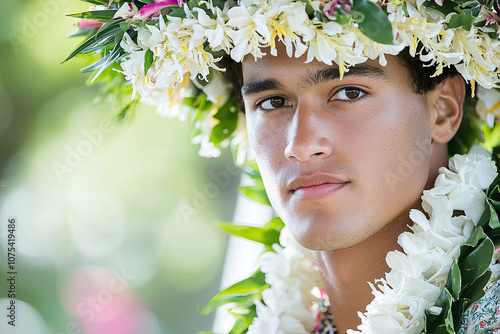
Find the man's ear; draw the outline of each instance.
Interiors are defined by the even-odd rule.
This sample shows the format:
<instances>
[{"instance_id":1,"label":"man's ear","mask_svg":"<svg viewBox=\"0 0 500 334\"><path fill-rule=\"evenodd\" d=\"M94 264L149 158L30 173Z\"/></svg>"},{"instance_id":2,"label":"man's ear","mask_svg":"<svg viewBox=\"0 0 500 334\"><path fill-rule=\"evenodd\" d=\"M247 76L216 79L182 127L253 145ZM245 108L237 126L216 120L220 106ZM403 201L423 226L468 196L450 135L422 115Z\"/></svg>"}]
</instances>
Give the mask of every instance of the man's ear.
<instances>
[{"instance_id":1,"label":"man's ear","mask_svg":"<svg viewBox=\"0 0 500 334\"><path fill-rule=\"evenodd\" d=\"M458 130L463 116L463 105L466 93L464 81L460 75L456 75L447 79L442 83L431 93L435 111L432 138L436 143L446 143L451 140Z\"/></svg>"}]
</instances>

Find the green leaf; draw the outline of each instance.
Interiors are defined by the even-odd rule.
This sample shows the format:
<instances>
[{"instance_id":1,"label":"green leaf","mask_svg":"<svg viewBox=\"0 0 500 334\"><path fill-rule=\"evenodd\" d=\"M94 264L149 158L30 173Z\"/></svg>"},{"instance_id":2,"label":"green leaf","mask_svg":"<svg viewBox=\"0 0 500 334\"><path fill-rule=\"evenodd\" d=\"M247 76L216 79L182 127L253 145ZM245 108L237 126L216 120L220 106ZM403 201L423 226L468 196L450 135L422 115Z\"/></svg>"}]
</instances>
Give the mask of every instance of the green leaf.
<instances>
[{"instance_id":1,"label":"green leaf","mask_svg":"<svg viewBox=\"0 0 500 334\"><path fill-rule=\"evenodd\" d=\"M199 307L198 310L201 314L209 314L221 306L229 303L250 301L250 305L253 305L253 299L261 299L261 292L270 286L265 283L265 275L259 269L251 276L241 281L236 283L221 291L211 298L206 307Z\"/></svg>"},{"instance_id":2,"label":"green leaf","mask_svg":"<svg viewBox=\"0 0 500 334\"><path fill-rule=\"evenodd\" d=\"M472 25L476 20L477 19L473 16L464 14L455 14L450 17L449 23L449 27L452 28L457 28L462 27L466 30L470 30L472 26Z\"/></svg>"},{"instance_id":3,"label":"green leaf","mask_svg":"<svg viewBox=\"0 0 500 334\"><path fill-rule=\"evenodd\" d=\"M393 45L393 35L392 26L385 12L376 4L368 0L354 0L351 12L362 33L374 41L383 44ZM363 14L361 15L356 15L356 12Z\"/></svg>"},{"instance_id":4,"label":"green leaf","mask_svg":"<svg viewBox=\"0 0 500 334\"><path fill-rule=\"evenodd\" d=\"M97 30L97 28L79 28L79 29L65 37L69 38L84 36L89 37L89 36L94 35Z\"/></svg>"},{"instance_id":5,"label":"green leaf","mask_svg":"<svg viewBox=\"0 0 500 334\"><path fill-rule=\"evenodd\" d=\"M250 310L249 309L249 313L241 314L242 313L231 312L236 319L234 326L228 334L242 334L246 333L254 318L257 316L255 307Z\"/></svg>"},{"instance_id":6,"label":"green leaf","mask_svg":"<svg viewBox=\"0 0 500 334\"><path fill-rule=\"evenodd\" d=\"M107 0L80 0L82 1L90 3L97 5L102 5L107 6L109 1Z\"/></svg>"},{"instance_id":7,"label":"green leaf","mask_svg":"<svg viewBox=\"0 0 500 334\"><path fill-rule=\"evenodd\" d=\"M136 107L139 101L139 99L134 99L136 100L133 100L129 103L123 108L120 111L114 118L118 121L124 121L124 120L133 118L135 110Z\"/></svg>"},{"instance_id":8,"label":"green leaf","mask_svg":"<svg viewBox=\"0 0 500 334\"><path fill-rule=\"evenodd\" d=\"M72 14L66 16L84 19L90 19L105 22L112 20L117 10L111 9L105 9L107 10L103 10L89 11L80 13Z\"/></svg>"},{"instance_id":9,"label":"green leaf","mask_svg":"<svg viewBox=\"0 0 500 334\"><path fill-rule=\"evenodd\" d=\"M478 244L476 248L465 257L459 264L460 269L464 288L470 285L479 277L485 273L489 266L494 252L494 247L493 243L489 238L485 238Z\"/></svg>"},{"instance_id":10,"label":"green leaf","mask_svg":"<svg viewBox=\"0 0 500 334\"><path fill-rule=\"evenodd\" d=\"M487 201L490 211L490 215L489 226L493 229L500 228L500 223L498 215L496 210L494 206L492 205L491 201Z\"/></svg>"},{"instance_id":11,"label":"green leaf","mask_svg":"<svg viewBox=\"0 0 500 334\"><path fill-rule=\"evenodd\" d=\"M104 70L119 60L126 54L124 50L118 45L115 45L115 47L106 57L102 58L105 59L104 63L101 65L99 69L93 77L91 81L92 82L94 82L100 75Z\"/></svg>"},{"instance_id":12,"label":"green leaf","mask_svg":"<svg viewBox=\"0 0 500 334\"><path fill-rule=\"evenodd\" d=\"M115 36L119 36L119 40L120 42L122 38L124 33L120 25L124 21L121 19L118 20L114 20L107 22L102 26L100 27L95 36L96 41L97 40L104 40L110 38L114 38Z\"/></svg>"},{"instance_id":13,"label":"green leaf","mask_svg":"<svg viewBox=\"0 0 500 334\"><path fill-rule=\"evenodd\" d=\"M273 218L266 224L262 227L256 226L243 225L239 225L232 223L224 223L220 222L217 224L220 228L233 235L239 237L256 242L260 243L268 247L270 247L274 244L279 242L280 231L283 226L281 219L277 218Z\"/></svg>"},{"instance_id":14,"label":"green leaf","mask_svg":"<svg viewBox=\"0 0 500 334\"><path fill-rule=\"evenodd\" d=\"M452 317L451 310L452 300L453 298L450 293L448 289L445 287L438 298L435 305L441 308L441 312L438 314L432 314L426 310L426 333L430 334L443 333L448 333L445 325L441 325L446 322L449 317Z\"/></svg>"},{"instance_id":15,"label":"green leaf","mask_svg":"<svg viewBox=\"0 0 500 334\"><path fill-rule=\"evenodd\" d=\"M446 15L450 13L455 12L454 5L456 4L452 1L444 1L442 5L438 5L435 1L424 1L422 5L426 7L429 7L441 12L442 13Z\"/></svg>"},{"instance_id":16,"label":"green leaf","mask_svg":"<svg viewBox=\"0 0 500 334\"><path fill-rule=\"evenodd\" d=\"M146 75L148 71L153 62L154 58L154 56L153 52L149 49L147 49L145 53L144 68L144 72Z\"/></svg>"},{"instance_id":17,"label":"green leaf","mask_svg":"<svg viewBox=\"0 0 500 334\"><path fill-rule=\"evenodd\" d=\"M476 247L480 241L486 238L487 238L487 236L484 232L482 228L476 228L465 244L462 245L462 248L467 247ZM460 262L470 253L465 253L461 251L459 259L459 263Z\"/></svg>"},{"instance_id":18,"label":"green leaf","mask_svg":"<svg viewBox=\"0 0 500 334\"><path fill-rule=\"evenodd\" d=\"M109 38L104 40L99 41L95 39L95 35L91 36L76 48L63 62L63 63L71 59L77 55L82 54L86 54L94 52L102 49L113 44L113 39Z\"/></svg>"},{"instance_id":19,"label":"green leaf","mask_svg":"<svg viewBox=\"0 0 500 334\"><path fill-rule=\"evenodd\" d=\"M248 176L255 182L254 185L243 187L239 187L238 190L241 194L254 201L261 204L270 206L271 205L269 200L259 171L258 172L258 168L255 164L244 170L244 173Z\"/></svg>"},{"instance_id":20,"label":"green leaf","mask_svg":"<svg viewBox=\"0 0 500 334\"><path fill-rule=\"evenodd\" d=\"M256 185L254 186L238 187L238 192L239 192L246 197L258 203L265 205L271 206L271 204L269 200L266 192L263 185Z\"/></svg>"},{"instance_id":21,"label":"green leaf","mask_svg":"<svg viewBox=\"0 0 500 334\"><path fill-rule=\"evenodd\" d=\"M452 303L452 311L454 322L454 328L459 328L463 313L466 311L469 300L470 299L464 298L462 298Z\"/></svg>"},{"instance_id":22,"label":"green leaf","mask_svg":"<svg viewBox=\"0 0 500 334\"><path fill-rule=\"evenodd\" d=\"M447 281L446 286L450 292L454 300L458 300L460 295L462 282L461 279L460 269L456 260L452 264L448 277Z\"/></svg>"},{"instance_id":23,"label":"green leaf","mask_svg":"<svg viewBox=\"0 0 500 334\"><path fill-rule=\"evenodd\" d=\"M232 96L217 112L214 116L215 119L219 120L219 122L213 129L210 137L210 141L215 144L219 144L226 139L233 133L236 128L239 114L239 111L237 105L236 97Z\"/></svg>"},{"instance_id":24,"label":"green leaf","mask_svg":"<svg viewBox=\"0 0 500 334\"><path fill-rule=\"evenodd\" d=\"M490 210L487 208L486 207L482 214L477 224L478 227L482 227L483 228L489 223L490 219Z\"/></svg>"},{"instance_id":25,"label":"green leaf","mask_svg":"<svg viewBox=\"0 0 500 334\"><path fill-rule=\"evenodd\" d=\"M466 305L464 307L466 309L479 300L485 295L484 288L488 283L492 273L489 269L486 272L474 281L474 283L465 288L462 294L461 298L464 298L468 300Z\"/></svg>"}]
</instances>

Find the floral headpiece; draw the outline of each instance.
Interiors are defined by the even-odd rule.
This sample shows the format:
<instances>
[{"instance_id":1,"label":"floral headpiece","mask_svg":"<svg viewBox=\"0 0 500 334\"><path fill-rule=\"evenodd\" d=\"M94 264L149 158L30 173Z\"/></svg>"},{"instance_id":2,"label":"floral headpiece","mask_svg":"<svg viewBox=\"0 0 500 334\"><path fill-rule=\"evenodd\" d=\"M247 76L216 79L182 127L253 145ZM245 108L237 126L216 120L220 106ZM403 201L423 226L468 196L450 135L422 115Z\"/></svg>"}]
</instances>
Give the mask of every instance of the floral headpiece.
<instances>
[{"instance_id":1,"label":"floral headpiece","mask_svg":"<svg viewBox=\"0 0 500 334\"><path fill-rule=\"evenodd\" d=\"M137 101L157 106L159 114L190 119L194 127L193 141L202 144L201 156L218 156L218 147L244 143L242 117L230 85L220 73L225 70L219 62L224 56L240 63L245 56L263 57L263 48L270 48L270 54L276 54L276 42L284 43L289 57L307 56L307 62L315 59L329 65L337 63L341 77L350 67L370 59L378 59L381 65L386 65L385 55L396 55L407 47L411 56L418 57L427 66L435 66L434 76L440 75L445 67L454 66L470 85L474 96L476 83L485 88L476 94L483 102L477 105L476 111L480 119L492 126L495 118L500 115L500 37L500 0L411 0L335 0L331 1L297 0L238 1L210 0L83 0L96 5L87 12L71 15L82 19L79 23L80 30L75 35L87 35L87 39L67 58L82 54L97 54L96 61L82 71L95 71L94 80L100 75L112 91L132 88L132 102L124 106L126 111Z\"/></svg>"}]
</instances>

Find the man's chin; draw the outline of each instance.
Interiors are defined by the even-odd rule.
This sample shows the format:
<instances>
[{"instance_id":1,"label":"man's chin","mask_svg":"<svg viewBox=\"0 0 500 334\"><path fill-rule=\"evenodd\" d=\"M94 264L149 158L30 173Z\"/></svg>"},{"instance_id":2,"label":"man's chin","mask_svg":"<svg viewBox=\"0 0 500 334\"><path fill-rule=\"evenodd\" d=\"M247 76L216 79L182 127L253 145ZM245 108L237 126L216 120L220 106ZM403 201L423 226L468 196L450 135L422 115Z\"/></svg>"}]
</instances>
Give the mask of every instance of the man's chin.
<instances>
[{"instance_id":1,"label":"man's chin","mask_svg":"<svg viewBox=\"0 0 500 334\"><path fill-rule=\"evenodd\" d=\"M362 242L359 235L358 235L353 231L343 231L339 229L338 231L332 230L331 225L329 229L319 225L322 224L314 224L317 226L305 226L303 224L298 228L292 224L288 224L290 231L295 240L303 247L315 251L333 251L345 249L352 247Z\"/></svg>"}]
</instances>

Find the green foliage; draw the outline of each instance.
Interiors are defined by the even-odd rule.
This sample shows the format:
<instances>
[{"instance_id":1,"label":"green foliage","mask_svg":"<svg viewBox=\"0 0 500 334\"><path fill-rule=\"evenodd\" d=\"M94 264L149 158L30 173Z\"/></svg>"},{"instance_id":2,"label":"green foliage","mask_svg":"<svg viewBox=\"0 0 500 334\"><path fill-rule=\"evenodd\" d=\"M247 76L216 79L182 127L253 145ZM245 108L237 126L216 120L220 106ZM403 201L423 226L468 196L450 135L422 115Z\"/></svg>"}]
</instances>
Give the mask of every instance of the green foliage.
<instances>
[{"instance_id":1,"label":"green foliage","mask_svg":"<svg viewBox=\"0 0 500 334\"><path fill-rule=\"evenodd\" d=\"M82 0L80 1L91 3L95 5L102 5L107 6L109 1L107 0Z\"/></svg>"},{"instance_id":2,"label":"green foliage","mask_svg":"<svg viewBox=\"0 0 500 334\"><path fill-rule=\"evenodd\" d=\"M216 125L213 129L210 137L210 141L215 144L219 144L223 141L231 136L235 130L237 126L239 109L236 107L237 105L236 97L233 95L217 112L214 116L215 119L219 120L219 124Z\"/></svg>"},{"instance_id":3,"label":"green foliage","mask_svg":"<svg viewBox=\"0 0 500 334\"><path fill-rule=\"evenodd\" d=\"M96 21L106 22L113 19L113 17L116 12L116 10L112 9L107 9L105 10L99 10L83 12L82 13L70 14L68 16L76 18L98 20Z\"/></svg>"},{"instance_id":4,"label":"green foliage","mask_svg":"<svg viewBox=\"0 0 500 334\"><path fill-rule=\"evenodd\" d=\"M476 21L476 17L472 16L473 15L461 14L455 14L450 17L449 23L449 27L451 28L455 28L462 27L466 30L470 30L472 26L472 24Z\"/></svg>"},{"instance_id":5,"label":"green foliage","mask_svg":"<svg viewBox=\"0 0 500 334\"><path fill-rule=\"evenodd\" d=\"M384 10L374 3L368 0L354 0L351 12L362 33L377 43L393 45L393 35L392 26Z\"/></svg>"},{"instance_id":6,"label":"green foliage","mask_svg":"<svg viewBox=\"0 0 500 334\"><path fill-rule=\"evenodd\" d=\"M219 292L213 297L211 298L206 307L199 307L199 312L202 314L208 314L214 311L219 307L231 303L237 303L239 309L247 309L253 307L255 299L261 299L261 292L270 286L265 283L265 275L258 269L254 274L247 278L234 284Z\"/></svg>"},{"instance_id":7,"label":"green foliage","mask_svg":"<svg viewBox=\"0 0 500 334\"><path fill-rule=\"evenodd\" d=\"M201 314L207 314L213 312L220 306L229 304L235 306L229 310L235 318L235 324L229 334L239 334L246 333L256 314L255 300L262 300L262 291L270 287L265 281L265 276L259 268L251 277L238 282L218 293L208 302L206 307L198 309ZM272 244L279 244L279 240L280 232L284 225L280 218L273 218L262 227L237 225L229 223L219 223L218 226L233 235L257 242L261 243L266 247L266 251L273 251Z\"/></svg>"},{"instance_id":8,"label":"green foliage","mask_svg":"<svg viewBox=\"0 0 500 334\"><path fill-rule=\"evenodd\" d=\"M232 235L263 244L268 250L272 250L272 244L279 244L279 240L280 232L284 225L284 224L280 218L273 218L267 223L263 227L243 225L239 225L231 223L218 223L219 227Z\"/></svg>"},{"instance_id":9,"label":"green foliage","mask_svg":"<svg viewBox=\"0 0 500 334\"><path fill-rule=\"evenodd\" d=\"M152 51L149 49L145 51L144 69L144 73L147 73L149 69L152 64L154 59L154 55Z\"/></svg>"},{"instance_id":10,"label":"green foliage","mask_svg":"<svg viewBox=\"0 0 500 334\"><path fill-rule=\"evenodd\" d=\"M238 190L241 194L254 201L258 203L266 205L271 206L271 204L266 193L262 179L259 171L255 169L248 169L244 171L254 182L254 185L249 186L239 187Z\"/></svg>"},{"instance_id":11,"label":"green foliage","mask_svg":"<svg viewBox=\"0 0 500 334\"><path fill-rule=\"evenodd\" d=\"M484 125L475 112L476 100L470 97L466 97L463 108L464 109L462 121L456 134L448 144L449 155L451 156L455 154L466 154L471 146L475 143L485 141L485 136L483 132L483 125Z\"/></svg>"}]
</instances>

